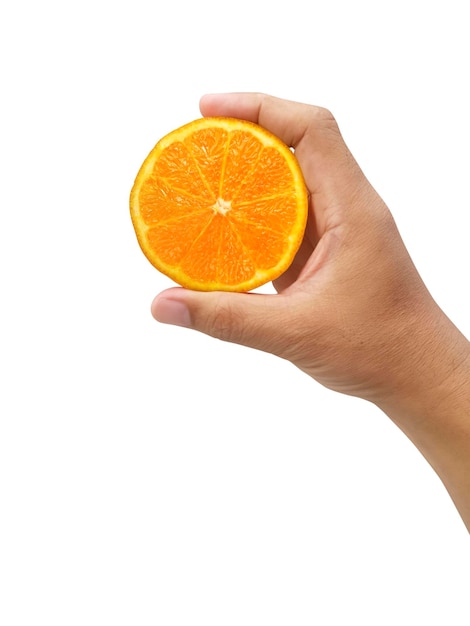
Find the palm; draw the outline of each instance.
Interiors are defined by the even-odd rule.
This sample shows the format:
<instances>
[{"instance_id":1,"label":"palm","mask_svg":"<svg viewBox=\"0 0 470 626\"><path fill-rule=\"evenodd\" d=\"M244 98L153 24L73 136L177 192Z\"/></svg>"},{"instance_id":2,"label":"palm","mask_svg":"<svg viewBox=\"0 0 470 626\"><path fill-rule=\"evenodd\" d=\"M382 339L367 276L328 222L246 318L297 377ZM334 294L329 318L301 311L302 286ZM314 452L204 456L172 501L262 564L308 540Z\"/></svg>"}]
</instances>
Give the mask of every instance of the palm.
<instances>
[{"instance_id":1,"label":"palm","mask_svg":"<svg viewBox=\"0 0 470 626\"><path fill-rule=\"evenodd\" d=\"M292 263L286 272L285 272L273 282L275 289L279 293L284 291L294 283L295 283L299 275L311 257L318 241L315 230L311 225L313 218L312 209L310 205L309 212L309 219L302 243Z\"/></svg>"}]
</instances>

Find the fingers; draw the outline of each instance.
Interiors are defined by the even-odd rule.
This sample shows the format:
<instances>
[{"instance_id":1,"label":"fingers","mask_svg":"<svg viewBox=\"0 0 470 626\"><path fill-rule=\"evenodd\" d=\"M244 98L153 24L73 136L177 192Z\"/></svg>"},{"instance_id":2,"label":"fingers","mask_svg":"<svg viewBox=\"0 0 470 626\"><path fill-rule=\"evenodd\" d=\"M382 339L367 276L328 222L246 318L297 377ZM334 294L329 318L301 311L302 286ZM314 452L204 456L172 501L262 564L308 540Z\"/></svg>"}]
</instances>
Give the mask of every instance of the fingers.
<instances>
[{"instance_id":1,"label":"fingers","mask_svg":"<svg viewBox=\"0 0 470 626\"><path fill-rule=\"evenodd\" d=\"M152 314L157 321L194 329L219 339L274 353L287 359L286 350L291 343L279 330L288 328L288 319L292 320L292 311L287 309L286 304L281 296L254 294L239 294L219 292L196 292L180 288L171 288L158 295L154 300L151 308Z\"/></svg>"},{"instance_id":2,"label":"fingers","mask_svg":"<svg viewBox=\"0 0 470 626\"><path fill-rule=\"evenodd\" d=\"M330 207L349 204L353 188L363 187L366 182L358 165L344 142L338 126L333 116L327 109L258 93L205 94L200 101L200 109L204 116L229 116L245 119L257 123L273 133L289 146L293 147L303 172L310 195L314 198L314 211L316 215L318 232L320 236L325 227L327 215L323 220L324 212Z\"/></svg>"},{"instance_id":3,"label":"fingers","mask_svg":"<svg viewBox=\"0 0 470 626\"><path fill-rule=\"evenodd\" d=\"M234 117L249 120L262 126L276 135L286 144L295 148L305 135L310 125L316 121L320 122L328 120L334 121L330 112L323 108L295 102L257 93L228 93L226 94L209 94L202 97L200 101L200 111L205 116L221 116Z\"/></svg>"}]
</instances>

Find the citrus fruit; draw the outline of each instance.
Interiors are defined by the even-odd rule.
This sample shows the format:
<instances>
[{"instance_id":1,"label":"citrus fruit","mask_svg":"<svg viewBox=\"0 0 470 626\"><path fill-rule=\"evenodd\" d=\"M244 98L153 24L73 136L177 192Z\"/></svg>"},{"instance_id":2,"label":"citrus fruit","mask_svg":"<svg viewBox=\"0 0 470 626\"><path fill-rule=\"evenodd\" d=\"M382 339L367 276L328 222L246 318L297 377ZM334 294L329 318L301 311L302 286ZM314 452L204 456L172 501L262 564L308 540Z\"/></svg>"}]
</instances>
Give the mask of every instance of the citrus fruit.
<instances>
[{"instance_id":1,"label":"citrus fruit","mask_svg":"<svg viewBox=\"0 0 470 626\"><path fill-rule=\"evenodd\" d=\"M307 218L307 193L301 170L294 154L279 138L252 122L230 118L207 117L193 121L171 132L159 141L142 164L131 192L130 205L132 222L142 251L156 268L182 286L197 290L249 291L276 278L288 268L302 240Z\"/></svg>"}]
</instances>

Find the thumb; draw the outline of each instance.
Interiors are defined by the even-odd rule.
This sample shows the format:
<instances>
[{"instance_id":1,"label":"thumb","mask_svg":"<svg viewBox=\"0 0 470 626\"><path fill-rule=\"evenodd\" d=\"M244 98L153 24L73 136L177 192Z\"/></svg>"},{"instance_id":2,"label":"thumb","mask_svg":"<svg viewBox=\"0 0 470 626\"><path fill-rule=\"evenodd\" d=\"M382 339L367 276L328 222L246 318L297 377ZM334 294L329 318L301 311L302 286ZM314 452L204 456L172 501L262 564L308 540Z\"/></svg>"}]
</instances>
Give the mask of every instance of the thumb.
<instances>
[{"instance_id":1,"label":"thumb","mask_svg":"<svg viewBox=\"0 0 470 626\"><path fill-rule=\"evenodd\" d=\"M154 300L151 307L152 315L157 321L193 329L224 341L232 342L268 352L287 358L287 349L291 342L287 336L290 325L286 322L293 312L288 310L282 295L269 295L250 293L210 292L200 292L179 288L171 288L158 295Z\"/></svg>"}]
</instances>

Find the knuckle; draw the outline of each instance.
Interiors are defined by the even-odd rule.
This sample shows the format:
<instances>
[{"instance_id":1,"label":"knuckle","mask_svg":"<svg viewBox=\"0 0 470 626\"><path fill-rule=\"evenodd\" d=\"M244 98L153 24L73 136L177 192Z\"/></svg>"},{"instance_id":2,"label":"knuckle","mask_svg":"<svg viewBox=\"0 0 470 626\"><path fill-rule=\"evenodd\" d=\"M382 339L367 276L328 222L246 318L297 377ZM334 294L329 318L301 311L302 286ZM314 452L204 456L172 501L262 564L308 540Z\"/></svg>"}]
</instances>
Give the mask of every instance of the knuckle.
<instances>
[{"instance_id":1,"label":"knuckle","mask_svg":"<svg viewBox=\"0 0 470 626\"><path fill-rule=\"evenodd\" d=\"M339 127L336 119L333 113L329 109L322 107L316 107L315 113L312 117L311 123L316 127L320 128L327 132L333 133L335 135L339 134Z\"/></svg>"},{"instance_id":2,"label":"knuckle","mask_svg":"<svg viewBox=\"0 0 470 626\"><path fill-rule=\"evenodd\" d=\"M318 106L317 109L317 114L320 119L334 123L336 123L336 121L335 117L331 111L331 110L322 106Z\"/></svg>"},{"instance_id":3,"label":"knuckle","mask_svg":"<svg viewBox=\"0 0 470 626\"><path fill-rule=\"evenodd\" d=\"M218 301L214 306L209 322L210 334L214 337L221 340L230 342L234 341L241 342L243 333L243 322L239 315L234 312L233 308L228 306L224 303Z\"/></svg>"}]
</instances>

